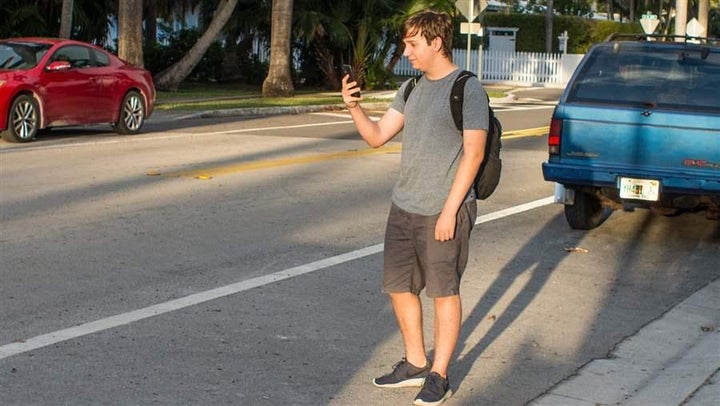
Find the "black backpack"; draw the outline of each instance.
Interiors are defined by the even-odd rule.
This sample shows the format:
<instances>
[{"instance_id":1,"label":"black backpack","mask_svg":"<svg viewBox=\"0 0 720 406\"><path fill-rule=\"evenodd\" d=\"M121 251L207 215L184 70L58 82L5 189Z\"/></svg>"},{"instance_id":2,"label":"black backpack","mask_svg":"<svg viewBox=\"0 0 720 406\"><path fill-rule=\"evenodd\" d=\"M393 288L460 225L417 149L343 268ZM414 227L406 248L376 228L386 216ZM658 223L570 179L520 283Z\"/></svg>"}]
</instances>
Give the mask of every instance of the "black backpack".
<instances>
[{"instance_id":1,"label":"black backpack","mask_svg":"<svg viewBox=\"0 0 720 406\"><path fill-rule=\"evenodd\" d=\"M488 96L489 119L488 133L485 150L485 155L473 184L474 189L477 199L484 200L488 198L495 190L499 182L502 168L502 161L500 156L501 144L502 126L489 105L489 97ZM450 104L452 116L458 130L462 132L463 126L463 119L462 114L464 98L464 89L466 81L472 77L476 77L472 72L466 71L462 71L457 77L450 94ZM407 101L418 80L422 76L415 76L404 90L404 100Z\"/></svg>"}]
</instances>

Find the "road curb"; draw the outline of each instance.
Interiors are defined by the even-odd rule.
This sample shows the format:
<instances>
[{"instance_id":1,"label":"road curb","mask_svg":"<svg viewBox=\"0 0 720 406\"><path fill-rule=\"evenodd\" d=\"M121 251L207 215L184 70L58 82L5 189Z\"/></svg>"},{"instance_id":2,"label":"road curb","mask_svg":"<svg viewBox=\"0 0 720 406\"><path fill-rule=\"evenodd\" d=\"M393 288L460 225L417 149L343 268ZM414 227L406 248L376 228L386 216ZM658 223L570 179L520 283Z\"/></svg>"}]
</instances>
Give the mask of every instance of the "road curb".
<instances>
[{"instance_id":1,"label":"road curb","mask_svg":"<svg viewBox=\"0 0 720 406\"><path fill-rule=\"evenodd\" d=\"M268 107L240 108L209 110L187 113L166 112L161 110L155 110L150 119L157 122L177 121L191 119L234 117L257 117L290 114L301 114L328 111L341 111L346 109L344 104L340 103L338 104L303 106L286 106ZM535 103L550 104L555 104L557 101L548 101L540 99L534 99L520 98L513 94L514 91L522 91L527 89L515 89L507 94L504 98L491 98L491 104L508 104L531 101ZM390 107L394 93L390 92L384 94L388 101L361 103L362 107L367 110L386 110Z\"/></svg>"},{"instance_id":2,"label":"road curb","mask_svg":"<svg viewBox=\"0 0 720 406\"><path fill-rule=\"evenodd\" d=\"M543 395L527 405L534 406L568 406L625 405L629 406L662 405L681 405L694 393L701 389L717 371L720 366L720 314L720 279L712 282L622 342L604 359L596 359L585 365L572 376L556 385Z\"/></svg>"},{"instance_id":3,"label":"road curb","mask_svg":"<svg viewBox=\"0 0 720 406\"><path fill-rule=\"evenodd\" d=\"M297 106L269 107L244 108L209 110L184 114L157 112L151 117L155 122L184 120L191 119L220 118L227 117L256 117L291 114L302 114L327 111L339 111L346 110L344 104L333 104L331 105ZM363 103L362 106L367 110L383 110L389 108L391 102L374 102L372 103Z\"/></svg>"}]
</instances>

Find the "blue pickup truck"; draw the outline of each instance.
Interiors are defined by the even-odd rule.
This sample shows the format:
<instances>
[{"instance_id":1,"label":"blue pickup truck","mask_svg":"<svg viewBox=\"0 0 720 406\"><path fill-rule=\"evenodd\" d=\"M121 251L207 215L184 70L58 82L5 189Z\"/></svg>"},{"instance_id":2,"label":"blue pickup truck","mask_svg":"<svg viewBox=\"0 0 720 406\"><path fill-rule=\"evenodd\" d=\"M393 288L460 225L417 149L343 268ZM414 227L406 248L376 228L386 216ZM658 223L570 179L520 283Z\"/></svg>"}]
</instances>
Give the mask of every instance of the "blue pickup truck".
<instances>
[{"instance_id":1,"label":"blue pickup truck","mask_svg":"<svg viewBox=\"0 0 720 406\"><path fill-rule=\"evenodd\" d=\"M556 182L556 201L564 204L566 221L574 229L592 229L602 224L615 209L645 208L667 215L687 210L705 210L708 219L717 219L720 214L720 43L707 39L697 40L644 36L614 37L592 47L576 70L553 113L548 140L549 158L542 166L544 180Z\"/></svg>"}]
</instances>

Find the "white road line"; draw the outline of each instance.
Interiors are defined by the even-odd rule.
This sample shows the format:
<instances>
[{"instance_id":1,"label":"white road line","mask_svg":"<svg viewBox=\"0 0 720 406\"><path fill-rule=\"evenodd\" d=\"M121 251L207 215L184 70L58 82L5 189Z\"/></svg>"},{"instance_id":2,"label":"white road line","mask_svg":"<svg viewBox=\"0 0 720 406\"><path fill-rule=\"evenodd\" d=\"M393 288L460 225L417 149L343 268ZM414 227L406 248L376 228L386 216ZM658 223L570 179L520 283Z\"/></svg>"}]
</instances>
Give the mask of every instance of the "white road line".
<instances>
[{"instance_id":1,"label":"white road line","mask_svg":"<svg viewBox=\"0 0 720 406\"><path fill-rule=\"evenodd\" d=\"M476 225L488 222L520 213L544 206L549 204L554 203L554 196L550 196L545 198L523 204L480 216L476 220Z\"/></svg>"},{"instance_id":2,"label":"white road line","mask_svg":"<svg viewBox=\"0 0 720 406\"><path fill-rule=\"evenodd\" d=\"M354 122L350 120L305 124L264 127L258 127L241 129L210 132L163 132L158 135L147 134L143 136L135 136L127 138L108 139L88 142L73 142L65 144L49 145L9 148L0 149L0 154L25 151L32 151L94 146L134 142L155 141L189 137L222 135L246 133L250 133L266 131L305 128L351 124ZM379 121L379 118L371 117L371 121ZM348 114L346 118L351 118Z\"/></svg>"},{"instance_id":3,"label":"white road line","mask_svg":"<svg viewBox=\"0 0 720 406\"><path fill-rule=\"evenodd\" d=\"M169 301L72 327L37 336L27 339L0 346L0 359L2 359L72 339L114 328L159 315L235 294L255 288L327 268L382 252L384 248L384 243L371 246L287 269L271 274L220 287ZM552 196L478 217L476 224L480 224L527 211L552 203L554 199Z\"/></svg>"},{"instance_id":4,"label":"white road line","mask_svg":"<svg viewBox=\"0 0 720 406\"><path fill-rule=\"evenodd\" d=\"M71 148L124 143L165 140L188 137L234 134L265 131L315 127L352 124L352 120L339 121L294 125L264 127L260 127L210 132L172 132L170 131L158 133L163 135L153 135L153 133L149 133L140 136L124 137L87 142L74 142L63 144L8 148L0 149L0 154L13 152Z\"/></svg>"}]
</instances>

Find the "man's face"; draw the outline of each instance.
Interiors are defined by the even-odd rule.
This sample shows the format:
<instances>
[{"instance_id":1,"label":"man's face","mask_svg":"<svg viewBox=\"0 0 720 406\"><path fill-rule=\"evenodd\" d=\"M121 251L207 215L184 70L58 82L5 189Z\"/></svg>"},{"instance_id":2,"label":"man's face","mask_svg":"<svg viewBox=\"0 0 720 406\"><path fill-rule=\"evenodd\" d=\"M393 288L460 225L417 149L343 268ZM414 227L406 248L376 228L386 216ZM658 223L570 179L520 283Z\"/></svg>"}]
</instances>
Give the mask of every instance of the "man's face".
<instances>
[{"instance_id":1,"label":"man's face","mask_svg":"<svg viewBox=\"0 0 720 406\"><path fill-rule=\"evenodd\" d=\"M435 53L434 48L439 38L435 38L429 45L426 39L419 30L415 35L403 38L403 40L405 47L403 55L407 57L415 69L422 71L425 71L433 57Z\"/></svg>"}]
</instances>

